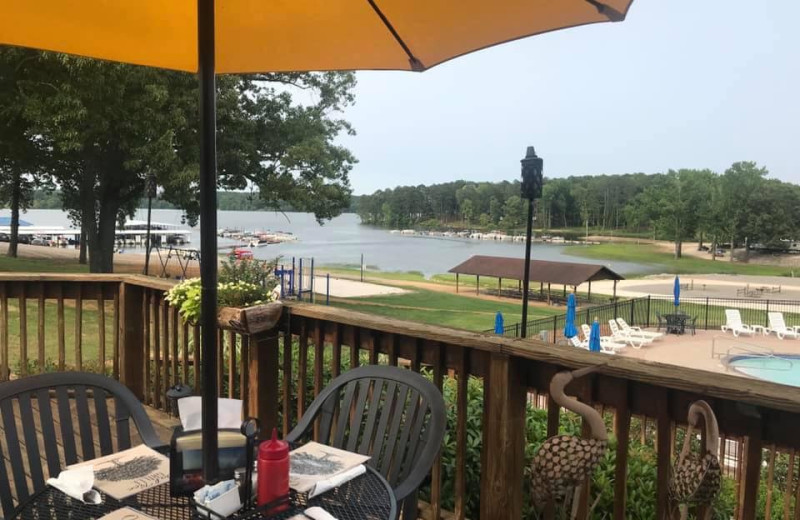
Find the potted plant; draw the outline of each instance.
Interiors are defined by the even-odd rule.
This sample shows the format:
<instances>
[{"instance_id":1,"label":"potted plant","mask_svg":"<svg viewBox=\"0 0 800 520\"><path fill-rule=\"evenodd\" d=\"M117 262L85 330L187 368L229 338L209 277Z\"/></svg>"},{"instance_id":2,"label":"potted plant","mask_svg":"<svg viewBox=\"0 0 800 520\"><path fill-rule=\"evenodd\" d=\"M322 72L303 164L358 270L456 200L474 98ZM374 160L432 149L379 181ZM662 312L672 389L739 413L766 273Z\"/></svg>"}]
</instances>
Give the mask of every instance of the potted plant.
<instances>
[{"instance_id":1,"label":"potted plant","mask_svg":"<svg viewBox=\"0 0 800 520\"><path fill-rule=\"evenodd\" d=\"M250 258L234 259L224 260L221 266L218 284L217 309L218 327L244 334L255 334L271 329L277 324L282 312L282 304L278 299L278 281L274 273L278 261L263 261ZM198 323L201 315L201 282L199 278L192 278L181 282L169 290L165 298L172 306L178 309L182 317L190 323Z\"/></svg>"}]
</instances>

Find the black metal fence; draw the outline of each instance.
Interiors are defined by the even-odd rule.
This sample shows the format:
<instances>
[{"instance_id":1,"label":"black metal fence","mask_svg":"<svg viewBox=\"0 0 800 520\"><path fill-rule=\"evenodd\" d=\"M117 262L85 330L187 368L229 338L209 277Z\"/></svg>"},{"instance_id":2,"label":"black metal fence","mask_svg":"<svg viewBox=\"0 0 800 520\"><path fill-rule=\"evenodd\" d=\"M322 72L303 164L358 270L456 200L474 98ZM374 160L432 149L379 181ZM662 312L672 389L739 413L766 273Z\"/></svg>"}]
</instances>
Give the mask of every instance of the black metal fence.
<instances>
[{"instance_id":1,"label":"black metal fence","mask_svg":"<svg viewBox=\"0 0 800 520\"><path fill-rule=\"evenodd\" d=\"M681 298L678 310L695 318L695 326L699 329L717 329L726 323L725 309L735 309L739 311L744 324L769 326L768 312L782 312L787 326L800 325L800 301L733 298L687 297ZM629 325L643 327L656 327L660 321L657 317L676 312L673 298L668 296L648 296L595 306L579 307L576 312L576 326L580 329L581 324L591 324L596 317L601 326L601 333L605 335L610 333L609 320L622 317ZM563 337L566 314L560 314L550 317L529 321L527 327L527 337L532 338L536 337L554 343ZM521 324L517 323L505 326L503 336L520 337Z\"/></svg>"}]
</instances>

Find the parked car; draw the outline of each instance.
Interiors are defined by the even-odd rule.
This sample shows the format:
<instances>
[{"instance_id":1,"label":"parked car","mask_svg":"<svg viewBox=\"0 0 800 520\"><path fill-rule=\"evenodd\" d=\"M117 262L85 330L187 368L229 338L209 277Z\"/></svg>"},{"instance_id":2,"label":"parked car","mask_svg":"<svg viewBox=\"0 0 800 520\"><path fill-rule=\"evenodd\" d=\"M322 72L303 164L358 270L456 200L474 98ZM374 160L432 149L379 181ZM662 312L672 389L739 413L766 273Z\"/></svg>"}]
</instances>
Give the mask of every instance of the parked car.
<instances>
[{"instance_id":1,"label":"parked car","mask_svg":"<svg viewBox=\"0 0 800 520\"><path fill-rule=\"evenodd\" d=\"M0 242L10 242L10 237L8 234L4 233L0 233Z\"/></svg>"}]
</instances>

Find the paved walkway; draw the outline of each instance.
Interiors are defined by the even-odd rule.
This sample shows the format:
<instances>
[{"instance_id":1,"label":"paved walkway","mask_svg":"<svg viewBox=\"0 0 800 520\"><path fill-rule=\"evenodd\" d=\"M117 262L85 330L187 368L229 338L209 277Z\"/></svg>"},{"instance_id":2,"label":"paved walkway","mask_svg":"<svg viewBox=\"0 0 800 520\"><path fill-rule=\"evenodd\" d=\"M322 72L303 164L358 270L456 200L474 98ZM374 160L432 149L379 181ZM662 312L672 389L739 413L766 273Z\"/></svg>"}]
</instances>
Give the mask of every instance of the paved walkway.
<instances>
[{"instance_id":1,"label":"paved walkway","mask_svg":"<svg viewBox=\"0 0 800 520\"><path fill-rule=\"evenodd\" d=\"M696 335L668 335L640 349L625 348L620 355L640 359L721 373L726 373L740 376L744 378L748 377L734 370L728 370L722 360L727 355L745 354L753 352L800 355L800 340L792 339L779 340L775 335L765 336L759 334L749 337L741 336L737 338L730 333L724 333L719 330L698 330Z\"/></svg>"}]
</instances>

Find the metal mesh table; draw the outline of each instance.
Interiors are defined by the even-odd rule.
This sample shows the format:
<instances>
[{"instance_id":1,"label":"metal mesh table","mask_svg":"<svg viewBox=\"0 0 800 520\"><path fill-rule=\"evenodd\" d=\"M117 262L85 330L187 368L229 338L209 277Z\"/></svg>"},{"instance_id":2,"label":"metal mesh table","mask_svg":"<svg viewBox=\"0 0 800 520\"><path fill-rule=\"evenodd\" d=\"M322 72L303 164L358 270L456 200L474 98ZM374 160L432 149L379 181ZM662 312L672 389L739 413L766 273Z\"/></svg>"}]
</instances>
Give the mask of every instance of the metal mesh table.
<instances>
[{"instance_id":1,"label":"metal mesh table","mask_svg":"<svg viewBox=\"0 0 800 520\"><path fill-rule=\"evenodd\" d=\"M161 520L191 520L198 517L188 497L171 497L167 483L120 501L104 495L100 505L87 505L73 499L49 486L20 506L14 518L24 520L85 520L96 519L123 507L130 507ZM306 507L320 506L339 520L394 520L396 513L396 500L387 482L373 469L369 468L367 473L333 490L308 501L293 494L290 507L279 514L266 517L259 511L243 512L231 518L244 520L270 518L277 520L284 520L302 512Z\"/></svg>"}]
</instances>

